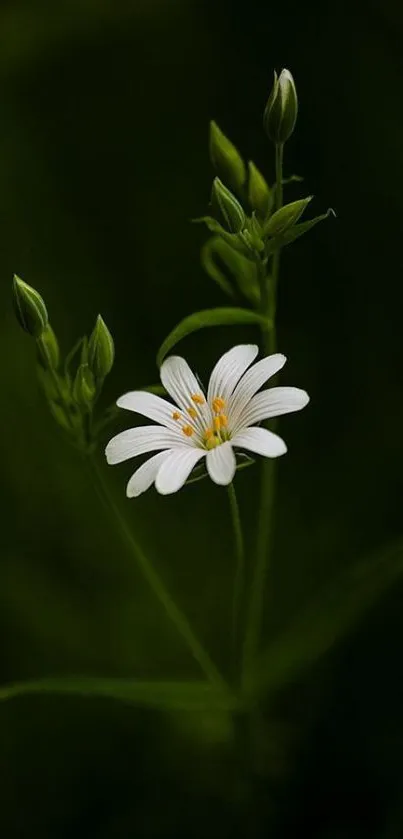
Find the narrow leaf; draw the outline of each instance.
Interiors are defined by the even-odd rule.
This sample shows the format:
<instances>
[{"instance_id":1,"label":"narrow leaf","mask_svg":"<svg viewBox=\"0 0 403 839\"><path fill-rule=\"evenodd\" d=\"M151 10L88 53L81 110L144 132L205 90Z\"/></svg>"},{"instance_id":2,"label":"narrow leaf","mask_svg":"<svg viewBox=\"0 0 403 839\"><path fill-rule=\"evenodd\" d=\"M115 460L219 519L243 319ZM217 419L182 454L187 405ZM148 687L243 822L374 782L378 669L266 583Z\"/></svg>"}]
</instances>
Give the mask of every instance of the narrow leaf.
<instances>
[{"instance_id":1,"label":"narrow leaf","mask_svg":"<svg viewBox=\"0 0 403 839\"><path fill-rule=\"evenodd\" d=\"M199 218L193 219L193 223L204 223L210 232L219 236L234 249L247 256L250 255L250 249L242 236L242 233L230 233L225 230L220 223L210 216L207 216ZM246 219L244 223L248 223Z\"/></svg>"},{"instance_id":2,"label":"narrow leaf","mask_svg":"<svg viewBox=\"0 0 403 839\"><path fill-rule=\"evenodd\" d=\"M231 284L219 267L217 265L215 258L219 254L220 246L224 241L218 236L215 237L211 237L203 246L201 252L201 260L202 266L210 278L214 280L225 294L231 297L235 296L234 290Z\"/></svg>"},{"instance_id":3,"label":"narrow leaf","mask_svg":"<svg viewBox=\"0 0 403 839\"><path fill-rule=\"evenodd\" d=\"M331 216L336 217L335 213L330 207L326 213L322 214L315 218L299 224L287 231L285 233L281 238L281 247L294 241L309 231L320 222L330 217Z\"/></svg>"},{"instance_id":4,"label":"narrow leaf","mask_svg":"<svg viewBox=\"0 0 403 839\"><path fill-rule=\"evenodd\" d=\"M306 233L308 232L320 222L332 216L336 217L335 213L330 207L327 212L305 222L296 225L288 230L281 236L268 242L266 250L266 256L269 256L273 252L279 248L281 248L295 241Z\"/></svg>"},{"instance_id":5,"label":"narrow leaf","mask_svg":"<svg viewBox=\"0 0 403 839\"><path fill-rule=\"evenodd\" d=\"M102 697L140 706L163 710L190 711L209 709L218 710L229 710L236 707L237 701L229 692L221 691L206 682L191 681L187 682L146 682L127 679L78 676L69 677L52 677L6 685L0 689L0 700L9 700L20 696L36 694L51 694L74 695L92 698Z\"/></svg>"},{"instance_id":6,"label":"narrow leaf","mask_svg":"<svg viewBox=\"0 0 403 839\"><path fill-rule=\"evenodd\" d=\"M259 288L257 278L256 265L219 236L208 239L201 252L202 265L211 278L216 282L227 295L234 297L234 289L231 283L220 266L220 261L232 276L242 294L255 305L259 299Z\"/></svg>"},{"instance_id":7,"label":"narrow leaf","mask_svg":"<svg viewBox=\"0 0 403 839\"><path fill-rule=\"evenodd\" d=\"M353 627L388 589L403 576L403 541L383 550L370 558L356 564L350 569L346 571L308 604L287 629L269 645L258 660L255 672L251 674L250 687L252 694L272 693L297 679L304 670L313 665L350 631Z\"/></svg>"},{"instance_id":8,"label":"narrow leaf","mask_svg":"<svg viewBox=\"0 0 403 839\"><path fill-rule=\"evenodd\" d=\"M162 344L157 355L157 365L160 367L165 357L177 343L190 334L203 328L226 325L245 324L255 324L268 326L269 321L261 315L255 312L246 309L233 307L235 308L218 308L199 311L188 316L181 321L171 332Z\"/></svg>"}]
</instances>

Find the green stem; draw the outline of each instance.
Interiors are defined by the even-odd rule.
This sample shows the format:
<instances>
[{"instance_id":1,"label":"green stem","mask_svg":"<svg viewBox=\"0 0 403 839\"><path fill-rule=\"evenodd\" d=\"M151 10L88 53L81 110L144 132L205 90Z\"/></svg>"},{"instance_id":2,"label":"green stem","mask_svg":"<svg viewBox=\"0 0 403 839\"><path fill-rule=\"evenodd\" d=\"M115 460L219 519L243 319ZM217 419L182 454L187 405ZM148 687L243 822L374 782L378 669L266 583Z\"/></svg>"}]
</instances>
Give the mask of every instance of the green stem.
<instances>
[{"instance_id":1,"label":"green stem","mask_svg":"<svg viewBox=\"0 0 403 839\"><path fill-rule=\"evenodd\" d=\"M206 651L194 633L186 617L177 606L158 574L135 539L126 521L111 495L102 473L95 459L89 456L87 460L90 464L92 476L100 496L103 502L115 519L121 534L126 541L143 575L168 616L186 643L210 682L220 689L228 690L225 682Z\"/></svg>"},{"instance_id":2,"label":"green stem","mask_svg":"<svg viewBox=\"0 0 403 839\"><path fill-rule=\"evenodd\" d=\"M235 663L237 664L243 594L245 582L245 572L244 543L238 502L233 482L228 487L228 492L234 535L236 562L233 590L232 611L232 632L234 656Z\"/></svg>"},{"instance_id":3,"label":"green stem","mask_svg":"<svg viewBox=\"0 0 403 839\"><path fill-rule=\"evenodd\" d=\"M275 494L276 460L267 458L262 462L262 477L257 541L256 562L252 579L248 606L247 621L243 655L243 682L246 682L255 657L261 628L266 578L272 532L272 519ZM273 253L270 281L266 282L267 293L262 302L262 313L271 320L271 328L262 328L262 347L265 354L271 354L276 352L277 344L275 322L280 261L280 248ZM275 157L276 173L276 210L281 208L283 201L282 174L283 164L283 145L276 145Z\"/></svg>"}]
</instances>

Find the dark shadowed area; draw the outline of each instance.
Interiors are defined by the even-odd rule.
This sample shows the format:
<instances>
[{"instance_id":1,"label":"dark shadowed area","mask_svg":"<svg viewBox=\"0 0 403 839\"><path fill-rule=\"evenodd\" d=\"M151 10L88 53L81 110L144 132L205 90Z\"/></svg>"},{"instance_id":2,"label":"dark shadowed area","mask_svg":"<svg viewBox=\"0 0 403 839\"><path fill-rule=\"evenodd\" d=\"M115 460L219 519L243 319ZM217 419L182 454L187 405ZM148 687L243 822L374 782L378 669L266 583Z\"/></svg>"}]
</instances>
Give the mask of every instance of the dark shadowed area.
<instances>
[{"instance_id":1,"label":"dark shadowed area","mask_svg":"<svg viewBox=\"0 0 403 839\"><path fill-rule=\"evenodd\" d=\"M1 507L0 566L1 683L69 674L150 679L200 679L199 667L156 602L95 493L85 462L66 442L50 415L37 383L32 342L17 326L11 304L11 282L14 271L42 293L64 352L91 327L100 311L115 338L116 361L102 397L106 406L122 393L158 381L156 351L173 325L190 312L228 303L200 266L200 250L207 232L189 221L206 213L213 174L208 155L208 122L214 118L242 152L273 180L273 151L262 130L262 115L275 68L290 67L299 91L300 113L295 133L286 147L285 173L303 175L305 183L286 186L287 201L313 193L312 215L333 207L337 215L283 252L278 307L278 347L289 358L280 382L305 388L312 398L308 410L280 421L290 451L279 465L275 536L265 613L265 631L276 636L347 567L390 549L402 536L403 398L401 353L403 190L403 7L395 0L318 3L224 0L3 0L0 9L0 276ZM284 686L267 707L257 777L255 824L244 827L238 813L245 788L236 782L229 720L220 712L165 713L107 699L36 695L0 703L0 829L6 839L41 839L157 837L307 837L319 839L399 839L403 833L402 584L397 580L380 592L370 610L296 678ZM132 464L108 468L100 448L99 463L121 511L221 668L227 668L233 551L225 492L206 479L168 498L151 491L131 502L124 495ZM197 332L178 346L204 382L219 355L234 344L259 340L255 327L225 327ZM258 501L258 466L236 476L248 551L254 544Z\"/></svg>"}]
</instances>

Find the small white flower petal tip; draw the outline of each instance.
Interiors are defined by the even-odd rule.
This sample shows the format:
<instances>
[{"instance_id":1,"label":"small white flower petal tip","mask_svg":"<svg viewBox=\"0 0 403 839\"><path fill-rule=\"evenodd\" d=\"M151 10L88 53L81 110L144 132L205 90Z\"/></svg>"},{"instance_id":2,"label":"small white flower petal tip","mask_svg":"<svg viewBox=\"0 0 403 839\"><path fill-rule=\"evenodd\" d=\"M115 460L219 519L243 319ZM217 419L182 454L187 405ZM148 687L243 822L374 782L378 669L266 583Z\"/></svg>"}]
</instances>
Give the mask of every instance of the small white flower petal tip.
<instances>
[{"instance_id":1,"label":"small white flower petal tip","mask_svg":"<svg viewBox=\"0 0 403 839\"><path fill-rule=\"evenodd\" d=\"M113 437L106 447L105 455L109 464L117 464L142 454L154 454L134 472L127 485L128 498L137 497L154 485L159 493L165 495L174 493L181 489L200 460L206 457L206 468L210 478L218 485L229 485L233 479L236 468L235 452L240 449L265 457L278 457L286 453L287 447L282 438L259 425L263 420L301 410L309 403L309 396L305 391L294 387L277 387L261 390L268 380L283 368L287 358L278 352L255 362L258 351L257 345L237 345L224 354L213 369L206 393L202 389L198 380L185 360L178 356L171 356L164 361L160 370L161 381L172 401L147 392L135 391L125 394L117 400L118 406L146 417L157 424L131 428Z\"/></svg>"}]
</instances>

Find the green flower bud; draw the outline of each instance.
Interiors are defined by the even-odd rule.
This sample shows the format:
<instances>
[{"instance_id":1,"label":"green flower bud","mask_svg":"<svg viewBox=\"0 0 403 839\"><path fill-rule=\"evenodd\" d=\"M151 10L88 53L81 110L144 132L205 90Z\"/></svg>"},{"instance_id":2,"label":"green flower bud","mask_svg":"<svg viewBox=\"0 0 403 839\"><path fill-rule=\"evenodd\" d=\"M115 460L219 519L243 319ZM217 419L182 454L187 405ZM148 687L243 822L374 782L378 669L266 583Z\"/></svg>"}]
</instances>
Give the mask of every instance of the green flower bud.
<instances>
[{"instance_id":1,"label":"green flower bud","mask_svg":"<svg viewBox=\"0 0 403 839\"><path fill-rule=\"evenodd\" d=\"M311 200L313 196L308 197L291 203L284 206L273 214L264 228L264 234L267 236L278 236L297 222Z\"/></svg>"},{"instance_id":2,"label":"green flower bud","mask_svg":"<svg viewBox=\"0 0 403 839\"><path fill-rule=\"evenodd\" d=\"M222 181L238 193L241 191L246 179L246 170L244 162L241 156L236 148L228 138L223 133L215 122L211 120L210 127L210 135L209 142L210 158L214 167Z\"/></svg>"},{"instance_id":3,"label":"green flower bud","mask_svg":"<svg viewBox=\"0 0 403 839\"><path fill-rule=\"evenodd\" d=\"M283 144L289 139L293 132L298 114L298 102L295 84L291 73L287 70L283 68L279 78L274 72L274 83L264 113L263 121L265 130L268 137L276 144Z\"/></svg>"},{"instance_id":4,"label":"green flower bud","mask_svg":"<svg viewBox=\"0 0 403 839\"><path fill-rule=\"evenodd\" d=\"M13 282L13 301L15 313L18 321L23 329L34 338L38 338L46 328L48 324L48 313L44 301L39 293L16 275L14 275Z\"/></svg>"},{"instance_id":5,"label":"green flower bud","mask_svg":"<svg viewBox=\"0 0 403 839\"><path fill-rule=\"evenodd\" d=\"M87 364L80 364L77 371L73 386L73 397L78 406L88 411L91 407L96 391L94 376L90 368Z\"/></svg>"},{"instance_id":6,"label":"green flower bud","mask_svg":"<svg viewBox=\"0 0 403 839\"><path fill-rule=\"evenodd\" d=\"M37 340L37 354L39 363L46 369L51 369L55 370L58 368L60 357L59 345L55 334L49 323L46 328Z\"/></svg>"},{"instance_id":7,"label":"green flower bud","mask_svg":"<svg viewBox=\"0 0 403 839\"><path fill-rule=\"evenodd\" d=\"M253 210L257 213L258 216L264 219L267 215L272 205L272 195L269 187L264 177L252 161L249 161L248 201Z\"/></svg>"},{"instance_id":8,"label":"green flower bud","mask_svg":"<svg viewBox=\"0 0 403 839\"><path fill-rule=\"evenodd\" d=\"M114 361L114 341L101 315L98 315L95 326L88 343L88 363L96 380L103 380L107 374L111 371Z\"/></svg>"},{"instance_id":9,"label":"green flower bud","mask_svg":"<svg viewBox=\"0 0 403 839\"><path fill-rule=\"evenodd\" d=\"M238 201L230 191L217 176L213 182L211 200L212 207L217 214L227 230L231 233L238 233L245 227L245 214L243 209Z\"/></svg>"}]
</instances>

